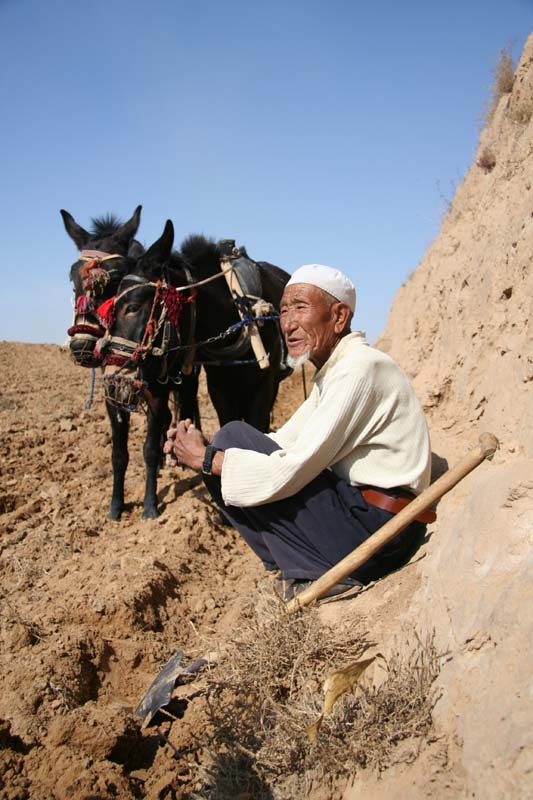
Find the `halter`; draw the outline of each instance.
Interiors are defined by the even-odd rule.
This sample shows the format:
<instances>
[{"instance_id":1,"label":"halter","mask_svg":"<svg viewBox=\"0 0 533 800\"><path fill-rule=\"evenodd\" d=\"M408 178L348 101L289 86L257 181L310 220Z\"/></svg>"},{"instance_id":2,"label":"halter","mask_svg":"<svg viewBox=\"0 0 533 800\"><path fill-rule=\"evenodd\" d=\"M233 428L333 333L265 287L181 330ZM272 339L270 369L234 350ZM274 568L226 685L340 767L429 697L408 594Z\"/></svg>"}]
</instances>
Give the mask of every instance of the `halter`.
<instances>
[{"instance_id":1,"label":"halter","mask_svg":"<svg viewBox=\"0 0 533 800\"><path fill-rule=\"evenodd\" d=\"M94 298L103 292L106 286L112 279L114 273L119 273L118 270L102 268L101 264L112 259L123 258L121 254L110 254L97 250L82 250L77 261L86 262L80 271L84 293L76 299L72 326L67 331L69 336L87 340L98 338L102 335L102 328L93 324L89 324L84 320L87 315L93 316L96 310ZM82 321L77 322L77 316L82 317Z\"/></svg>"},{"instance_id":2,"label":"halter","mask_svg":"<svg viewBox=\"0 0 533 800\"><path fill-rule=\"evenodd\" d=\"M102 251L96 250L83 250L80 252L80 256L78 260L82 260L86 261L93 260L104 261L115 258L120 258L124 257L120 254L112 254L106 253Z\"/></svg>"},{"instance_id":3,"label":"halter","mask_svg":"<svg viewBox=\"0 0 533 800\"><path fill-rule=\"evenodd\" d=\"M95 348L95 354L102 358L102 365L114 365L123 367L130 363L137 363L145 359L150 354L159 357L163 356L167 353L170 336L170 328L178 329L179 321L184 305L193 301L195 297L194 291L186 300L181 291L164 280L152 281L147 281L137 275L127 275L126 280L134 280L137 285L129 286L112 299L112 306L113 310L119 301L131 292L143 286L155 287L155 291L150 314L140 342L106 334L98 342ZM164 325L162 342L160 347L155 347L155 342ZM156 318L156 310L158 306L162 306L160 314ZM105 351L110 351L111 355L104 355Z\"/></svg>"},{"instance_id":4,"label":"halter","mask_svg":"<svg viewBox=\"0 0 533 800\"><path fill-rule=\"evenodd\" d=\"M109 281L112 273L119 271L104 269L101 266L102 263L112 259L123 258L121 254L107 254L101 251L95 250L82 250L78 260L86 263L80 270L83 287L87 293L97 294L99 288L104 288ZM95 269L99 272L94 274Z\"/></svg>"}]
</instances>

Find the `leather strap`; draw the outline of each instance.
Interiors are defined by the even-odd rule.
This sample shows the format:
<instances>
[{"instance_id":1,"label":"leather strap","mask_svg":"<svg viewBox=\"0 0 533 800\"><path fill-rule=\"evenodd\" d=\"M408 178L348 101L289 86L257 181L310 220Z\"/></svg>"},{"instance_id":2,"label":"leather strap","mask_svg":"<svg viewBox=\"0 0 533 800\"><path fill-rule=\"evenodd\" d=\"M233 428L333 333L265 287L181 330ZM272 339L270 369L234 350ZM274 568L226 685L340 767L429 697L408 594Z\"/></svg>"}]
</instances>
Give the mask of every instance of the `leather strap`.
<instances>
[{"instance_id":1,"label":"leather strap","mask_svg":"<svg viewBox=\"0 0 533 800\"><path fill-rule=\"evenodd\" d=\"M394 497L373 489L362 489L361 494L368 503L394 514L396 514L408 505L415 497ZM435 521L437 517L436 512L426 509L416 517L416 521L427 524Z\"/></svg>"},{"instance_id":2,"label":"leather strap","mask_svg":"<svg viewBox=\"0 0 533 800\"><path fill-rule=\"evenodd\" d=\"M99 261L106 261L112 259L119 258L123 258L123 256L119 254L112 254L106 253L102 251L96 250L83 250L80 252L80 256L78 260L89 261L95 259Z\"/></svg>"},{"instance_id":3,"label":"leather strap","mask_svg":"<svg viewBox=\"0 0 533 800\"><path fill-rule=\"evenodd\" d=\"M220 450L209 443L206 447L203 462L202 469L202 473L206 475L212 475L212 465L214 457L218 451Z\"/></svg>"}]
</instances>

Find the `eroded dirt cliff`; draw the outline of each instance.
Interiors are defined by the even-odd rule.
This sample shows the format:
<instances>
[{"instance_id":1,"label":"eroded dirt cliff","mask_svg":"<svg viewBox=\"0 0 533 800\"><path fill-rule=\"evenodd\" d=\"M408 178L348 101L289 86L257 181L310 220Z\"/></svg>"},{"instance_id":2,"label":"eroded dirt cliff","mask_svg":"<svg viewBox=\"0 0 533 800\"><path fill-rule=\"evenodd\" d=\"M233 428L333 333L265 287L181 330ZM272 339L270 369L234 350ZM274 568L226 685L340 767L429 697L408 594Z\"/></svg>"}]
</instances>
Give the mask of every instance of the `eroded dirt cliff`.
<instances>
[{"instance_id":1,"label":"eroded dirt cliff","mask_svg":"<svg viewBox=\"0 0 533 800\"><path fill-rule=\"evenodd\" d=\"M435 628L440 649L448 654L439 679L443 691L434 713L441 730L455 743L455 774L461 774L461 797L530 797L533 780L533 755L531 677L533 626L530 610L532 598L533 448L533 39L530 35L518 66L512 92L502 97L489 124L482 133L475 160L458 190L439 234L416 271L398 293L379 346L389 351L408 371L430 419L434 449L452 463L475 442L480 432L487 429L497 435L502 446L491 465L483 465L439 504L439 519L420 567L421 584L405 617Z\"/></svg>"}]
</instances>

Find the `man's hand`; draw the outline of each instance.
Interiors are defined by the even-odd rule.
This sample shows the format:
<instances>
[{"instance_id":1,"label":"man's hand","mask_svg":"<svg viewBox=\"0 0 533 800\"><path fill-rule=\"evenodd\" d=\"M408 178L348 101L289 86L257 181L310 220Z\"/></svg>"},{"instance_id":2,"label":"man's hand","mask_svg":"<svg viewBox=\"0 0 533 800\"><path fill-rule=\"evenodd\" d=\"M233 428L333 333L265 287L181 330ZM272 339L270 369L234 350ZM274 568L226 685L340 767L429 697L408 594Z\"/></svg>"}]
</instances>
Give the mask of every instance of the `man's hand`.
<instances>
[{"instance_id":1,"label":"man's hand","mask_svg":"<svg viewBox=\"0 0 533 800\"><path fill-rule=\"evenodd\" d=\"M180 464L201 472L207 441L189 418L179 422L176 428L171 428L167 433L167 440L164 446L164 452L171 455L171 463L175 466Z\"/></svg>"}]
</instances>

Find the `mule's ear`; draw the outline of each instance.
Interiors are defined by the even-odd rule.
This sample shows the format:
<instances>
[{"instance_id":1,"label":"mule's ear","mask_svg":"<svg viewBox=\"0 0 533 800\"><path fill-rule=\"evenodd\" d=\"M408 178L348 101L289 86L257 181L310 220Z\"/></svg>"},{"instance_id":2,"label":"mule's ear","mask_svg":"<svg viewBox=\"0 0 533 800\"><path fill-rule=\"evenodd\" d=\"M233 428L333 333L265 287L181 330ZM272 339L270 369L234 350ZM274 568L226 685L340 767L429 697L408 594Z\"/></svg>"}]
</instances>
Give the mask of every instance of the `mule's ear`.
<instances>
[{"instance_id":1,"label":"mule's ear","mask_svg":"<svg viewBox=\"0 0 533 800\"><path fill-rule=\"evenodd\" d=\"M115 236L121 241L128 243L132 240L137 232L140 222L142 206L138 205L131 218L122 225L120 227L116 232Z\"/></svg>"},{"instance_id":2,"label":"mule's ear","mask_svg":"<svg viewBox=\"0 0 533 800\"><path fill-rule=\"evenodd\" d=\"M171 253L174 240L174 228L171 220L167 220L162 236L147 250L145 258L148 260L158 262L166 262L169 258Z\"/></svg>"},{"instance_id":3,"label":"mule's ear","mask_svg":"<svg viewBox=\"0 0 533 800\"><path fill-rule=\"evenodd\" d=\"M67 233L74 242L80 251L83 249L91 237L89 233L79 225L74 219L71 214L61 208L60 213L63 219L64 225Z\"/></svg>"},{"instance_id":4,"label":"mule's ear","mask_svg":"<svg viewBox=\"0 0 533 800\"><path fill-rule=\"evenodd\" d=\"M145 253L145 249L141 243L134 238L129 245L127 254L127 258L138 259Z\"/></svg>"}]
</instances>

